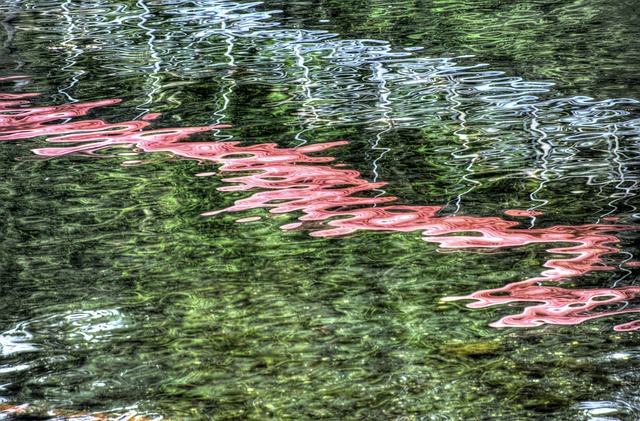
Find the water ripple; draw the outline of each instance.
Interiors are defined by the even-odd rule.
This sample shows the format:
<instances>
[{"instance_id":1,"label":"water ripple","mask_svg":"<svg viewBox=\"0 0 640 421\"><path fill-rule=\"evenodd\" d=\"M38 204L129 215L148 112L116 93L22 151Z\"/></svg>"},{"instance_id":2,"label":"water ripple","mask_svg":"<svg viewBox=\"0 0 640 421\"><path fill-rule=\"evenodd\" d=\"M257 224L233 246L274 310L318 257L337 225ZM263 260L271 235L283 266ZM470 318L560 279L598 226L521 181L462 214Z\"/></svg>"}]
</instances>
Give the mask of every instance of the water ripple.
<instances>
[{"instance_id":1,"label":"water ripple","mask_svg":"<svg viewBox=\"0 0 640 421\"><path fill-rule=\"evenodd\" d=\"M221 180L232 185L219 187L220 191L259 191L237 201L230 207L205 213L209 216L258 208L269 208L271 213L303 212L300 222L283 226L283 230L308 229L313 236L327 237L351 234L357 231L421 231L424 241L438 243L442 249L469 250L514 247L535 243L558 243L563 246L547 249L549 253L569 256L548 259L540 276L494 289L475 292L466 296L448 297L444 300L472 299L471 308L516 302L543 302L526 308L522 315L508 316L492 324L497 327L520 326L535 326L546 323L559 324L574 324L604 316L640 312L638 308L627 305L640 291L638 287L574 289L543 285L549 282L560 282L595 271L612 271L619 267L604 262L603 256L619 253L619 249L611 245L621 241L612 233L639 230L638 225L610 224L590 224L578 226L556 225L545 228L521 228L518 222L497 217L441 216L442 206L378 205L397 200L394 196L378 195L369 198L366 194L382 187L387 183L366 181L357 171L322 165L334 160L329 156L312 157L308 155L348 144L344 141L306 145L295 148L280 148L275 143L241 146L239 142L183 142L190 134L222 127L169 128L157 130L144 130L151 122L144 121L109 124L94 120L54 124L50 122L73 116L81 116L96 107L118 103L114 100L83 104L68 104L55 107L13 108L17 105L5 105L3 109L9 112L0 126L5 140L42 136L45 126L49 142L82 143L78 146L34 149L35 154L46 156L60 156L78 153L91 154L116 144L133 144L146 153L168 152L181 157L220 164L220 173L241 173ZM517 217L538 217L542 212L530 210L505 209L507 215ZM638 320L616 326L615 330L634 330L640 328ZM638 263L627 257L624 263L629 268ZM242 218L238 222L254 222L255 218ZM99 331L94 329L84 335Z\"/></svg>"}]
</instances>

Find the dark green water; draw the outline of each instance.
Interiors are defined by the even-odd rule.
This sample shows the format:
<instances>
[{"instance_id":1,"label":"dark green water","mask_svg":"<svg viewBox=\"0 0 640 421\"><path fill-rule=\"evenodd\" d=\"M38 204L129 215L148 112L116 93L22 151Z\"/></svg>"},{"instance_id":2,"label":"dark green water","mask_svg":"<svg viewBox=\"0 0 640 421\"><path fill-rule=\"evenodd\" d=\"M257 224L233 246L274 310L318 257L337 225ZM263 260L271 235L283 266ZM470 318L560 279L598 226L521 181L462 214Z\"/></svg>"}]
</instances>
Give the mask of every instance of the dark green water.
<instances>
[{"instance_id":1,"label":"dark green water","mask_svg":"<svg viewBox=\"0 0 640 421\"><path fill-rule=\"evenodd\" d=\"M22 1L0 1L0 94L39 94L0 111L0 397L5 405L28 405L34 414L57 418L131 415L172 420L313 419L352 420L637 420L640 416L636 359L640 357L640 332L613 328L640 319L639 292L640 120L638 5L631 1L264 1ZM355 196L371 198L397 197L393 204L419 209L436 205L449 237L495 236L495 246L451 247L416 230L375 230L367 219L356 232L326 238L310 235L339 224L340 218L307 222L300 229L282 230L280 226L299 222L307 210L271 214L264 206L202 217L269 189L231 190L218 161L147 149L133 141L86 153L43 157L32 150L74 145L50 143L52 135L72 133L67 125L90 120L114 124L144 120L161 112L144 130L231 124L232 128L197 133L182 142L241 142L242 147L273 143L284 149L345 140L348 144L308 155L331 157L331 175L343 167L360 172L358 180L384 183ZM541 290L527 299L481 308L468 308L469 300L441 300L534 279ZM577 228L608 224L611 238L586 254L562 252L588 237ZM493 327L488 324L522 313L543 301L563 304L531 319L536 326ZM456 228L460 218L494 218L521 223L518 227L494 232L495 219L487 222L488 232ZM554 239L506 244L514 229ZM122 101L71 115L64 113L86 103L114 99ZM543 274L567 265L576 273ZM555 310L569 311L567 318L548 319ZM532 216L504 215L513 210L528 210ZM236 219L261 217L245 224Z\"/></svg>"}]
</instances>

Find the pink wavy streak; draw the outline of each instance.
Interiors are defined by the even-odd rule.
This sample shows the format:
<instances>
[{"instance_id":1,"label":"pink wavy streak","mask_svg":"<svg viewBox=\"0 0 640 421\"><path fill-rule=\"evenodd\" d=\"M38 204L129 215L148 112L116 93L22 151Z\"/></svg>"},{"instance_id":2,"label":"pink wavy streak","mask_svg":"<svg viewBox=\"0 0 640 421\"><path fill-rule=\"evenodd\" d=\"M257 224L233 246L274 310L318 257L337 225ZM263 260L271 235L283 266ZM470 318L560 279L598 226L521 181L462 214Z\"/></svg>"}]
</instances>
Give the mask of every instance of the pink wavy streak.
<instances>
[{"instance_id":1,"label":"pink wavy streak","mask_svg":"<svg viewBox=\"0 0 640 421\"><path fill-rule=\"evenodd\" d=\"M572 325L600 317L640 312L639 308L625 308L631 300L640 294L640 287L573 289L540 285L530 280L512 283L501 288L479 291L463 297L447 297L443 300L472 299L477 301L466 306L473 308L477 308L495 305L527 302L536 304L525 308L521 314L507 316L489 325L495 327L529 327L550 324ZM618 331L628 331L640 328L640 319L613 327ZM623 308L618 310L602 310L598 311L598 307L615 306Z\"/></svg>"},{"instance_id":2,"label":"pink wavy streak","mask_svg":"<svg viewBox=\"0 0 640 421\"><path fill-rule=\"evenodd\" d=\"M239 142L180 142L191 134L228 126L197 127L148 130L153 115L143 121L133 121L111 124L98 120L90 120L52 124L56 120L82 116L95 107L114 104L119 100L108 100L82 104L24 108L28 101L14 99L27 98L30 94L0 102L0 140L21 139L53 135L47 142L79 143L79 146L33 149L37 155L58 156L80 153L89 154L116 144L134 145L144 152L167 152L187 158L214 162L221 165L220 173L241 174L222 179L232 185L217 188L222 191L260 190L230 207L205 213L209 215L259 208L270 208L271 213L303 212L300 222L281 226L286 230L308 227L311 236L326 237L349 234L359 230L382 231L421 231L424 241L439 243L441 248L472 251L476 248L498 248L520 246L533 243L569 243L574 245L547 249L552 253L569 255L565 258L548 259L541 276L495 289L476 292L467 296L447 297L443 300L476 300L468 307L480 307L517 302L536 302L540 304L529 307L520 315L508 316L491 325L499 327L514 326L534 326L545 323L560 324L575 324L598 317L640 311L635 309L593 311L599 306L625 302L633 298L640 292L640 288L567 289L537 285L542 282L557 282L598 270L612 270L616 267L603 265L601 256L619 251L612 245L620 240L610 233L628 230L638 230L639 226L594 224L533 229L516 228L520 223L495 217L437 216L440 206L377 206L397 199L393 197L365 197L356 195L372 191L387 184L363 180L357 171L322 165L332 161L332 157L312 157L308 154L347 144L343 141L310 145L296 148L279 148L274 144L240 146ZM506 214L513 216L537 216L539 212L507 210ZM640 320L617 326L616 330L630 330L640 328ZM243 218L238 220L248 222L256 218Z\"/></svg>"}]
</instances>

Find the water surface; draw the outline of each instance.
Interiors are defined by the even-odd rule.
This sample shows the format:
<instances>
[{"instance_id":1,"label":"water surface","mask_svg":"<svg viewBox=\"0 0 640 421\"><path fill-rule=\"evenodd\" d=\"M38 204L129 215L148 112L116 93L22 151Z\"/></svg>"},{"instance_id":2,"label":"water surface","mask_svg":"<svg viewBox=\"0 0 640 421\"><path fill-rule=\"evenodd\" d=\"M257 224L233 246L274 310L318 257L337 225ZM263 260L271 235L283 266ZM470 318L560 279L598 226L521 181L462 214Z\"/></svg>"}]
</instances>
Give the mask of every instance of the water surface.
<instances>
[{"instance_id":1,"label":"water surface","mask_svg":"<svg viewBox=\"0 0 640 421\"><path fill-rule=\"evenodd\" d=\"M2 267L0 393L7 410L21 404L37 414L63 418L82 413L87 418L139 417L173 419L636 419L639 413L635 366L638 319L638 139L640 123L635 85L635 23L632 3L557 2L483 2L483 8L466 2L361 2L100 1L87 4L33 0L1 3L4 17L0 59L1 263Z\"/></svg>"}]
</instances>

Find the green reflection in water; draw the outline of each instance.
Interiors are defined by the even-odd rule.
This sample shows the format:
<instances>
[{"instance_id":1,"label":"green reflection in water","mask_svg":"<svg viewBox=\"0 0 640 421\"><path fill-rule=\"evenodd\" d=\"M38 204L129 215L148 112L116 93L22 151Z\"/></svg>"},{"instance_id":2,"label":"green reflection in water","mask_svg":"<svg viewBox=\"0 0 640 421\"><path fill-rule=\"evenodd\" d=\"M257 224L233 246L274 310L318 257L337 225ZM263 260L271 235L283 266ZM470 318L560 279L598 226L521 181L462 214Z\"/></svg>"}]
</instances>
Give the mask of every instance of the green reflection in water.
<instances>
[{"instance_id":1,"label":"green reflection in water","mask_svg":"<svg viewBox=\"0 0 640 421\"><path fill-rule=\"evenodd\" d=\"M287 24L308 29L315 28L327 29L352 38L372 38L388 40L399 48L414 47L423 48L424 55L441 57L472 54L484 62L490 62L528 80L547 80L562 84L566 92L600 98L627 96L638 98L636 64L640 50L635 32L638 22L638 4L632 1L561 0L535 2L527 1L458 1L446 0L386 2L381 0L344 2L335 0L299 0L289 1L269 0L264 3L269 8L283 10L282 18Z\"/></svg>"},{"instance_id":2,"label":"green reflection in water","mask_svg":"<svg viewBox=\"0 0 640 421\"><path fill-rule=\"evenodd\" d=\"M246 213L262 220L238 225L232 215L203 219L199 213L228 206L243 195L217 192L219 177L196 178L203 166L158 153L145 166L119 167L116 163L135 158L30 160L32 147L44 145L41 139L0 144L1 172L3 355L0 370L1 395L9 401L73 412L114 410L135 405L144 413L160 413L171 419L589 419L581 403L598 400L619 419L637 419L636 334L613 332L607 319L571 327L549 326L524 330L497 330L485 326L512 308L468 310L458 303L440 303L439 298L502 285L538 274L546 257L543 246L528 246L502 254L440 253L411 234L364 233L340 239L318 239L277 229L297 215L264 218L265 212ZM478 54L460 66L486 61L509 75L563 83L547 96L640 97L623 91L635 80L634 38L623 36L635 28L630 4L594 5L566 2L532 4L519 2L478 8L469 2L394 2L392 9L375 2L330 3L272 2L247 8L228 2L201 2L184 18L174 12L190 2L97 2L92 5L33 1L2 5L3 10L16 11L2 40L13 40L1 56L3 73L22 71L35 77L14 89L46 94L35 102L45 105L119 97L124 103L87 116L117 123L150 112L165 112L157 127L193 126L218 122L233 123L236 128L212 137L256 143L275 142L285 146L348 139L350 145L332 155L371 178L390 182L386 190L407 204L450 204L451 213L462 196L461 211L471 215L495 215L506 209L542 206L549 216L539 224L584 224L612 211L633 222L637 197L636 136L633 105L607 104L603 108L629 112L590 127L575 116L590 106L570 101L506 113L471 90L466 103L456 104L460 74L411 79L411 64L426 75L439 63L417 62L413 58ZM527 124L537 115L564 135L596 133L593 145L562 138L544 143ZM357 48L352 63L326 57L353 46L356 38L391 40L373 52L384 56L376 61ZM618 272L585 276L567 286L610 286L625 274ZM620 27L619 32L584 31L603 10L615 17L599 24ZM402 47L426 47L409 58L406 67L393 64ZM329 35L306 33L322 18L319 27L342 35L333 45ZM566 165L566 159L581 155L597 165ZM631 236L624 240L625 252L637 252ZM257 12L282 8L285 13L263 16ZM556 153L545 162L534 149ZM625 61L613 72L611 55ZM459 119L462 114L476 117L471 125ZM633 284L636 269L621 282ZM378 76L403 74L395 82ZM290 39L304 38L296 51ZM384 97L384 90L392 88L396 98ZM617 138L599 136L609 129Z\"/></svg>"}]
</instances>

